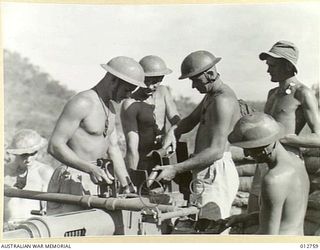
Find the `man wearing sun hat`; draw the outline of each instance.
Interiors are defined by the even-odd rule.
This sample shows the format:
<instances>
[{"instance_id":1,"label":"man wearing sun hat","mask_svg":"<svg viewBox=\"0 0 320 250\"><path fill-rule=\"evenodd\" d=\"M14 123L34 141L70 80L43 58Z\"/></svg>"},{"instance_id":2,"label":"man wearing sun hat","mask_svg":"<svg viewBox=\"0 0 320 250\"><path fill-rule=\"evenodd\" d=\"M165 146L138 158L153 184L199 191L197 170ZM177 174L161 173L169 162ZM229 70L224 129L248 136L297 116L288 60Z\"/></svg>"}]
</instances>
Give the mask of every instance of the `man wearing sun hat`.
<instances>
[{"instance_id":1,"label":"man wearing sun hat","mask_svg":"<svg viewBox=\"0 0 320 250\"><path fill-rule=\"evenodd\" d=\"M248 224L258 222L259 228L256 234L285 235L304 235L304 219L308 203L309 185L309 179L303 161L290 152L286 150L279 140L284 136L285 130L281 123L276 122L271 116L264 113L255 112L241 118L236 124L232 132L228 138L231 144L243 148L246 154L249 155L259 163L264 162L268 168L266 173L263 177L260 198L260 207L259 211L248 214L236 215L227 219L226 226L231 226L239 222Z\"/></svg>"},{"instance_id":2,"label":"man wearing sun hat","mask_svg":"<svg viewBox=\"0 0 320 250\"><path fill-rule=\"evenodd\" d=\"M267 72L270 73L271 81L280 84L269 91L264 110L264 112L272 116L277 121L283 125L285 129L284 138L280 140L286 149L301 158L299 146L299 142L296 138L307 123L311 131L311 136L320 136L320 120L317 103L315 96L311 89L306 86L299 81L296 76L298 72L298 66L297 66L299 54L298 48L292 42L286 41L277 41L269 51L260 53L259 57L261 61L266 61L268 68ZM266 170L266 166L261 165L257 169L253 182L250 194L248 209L250 211L258 210L258 198L261 181L261 177Z\"/></svg>"},{"instance_id":3,"label":"man wearing sun hat","mask_svg":"<svg viewBox=\"0 0 320 250\"><path fill-rule=\"evenodd\" d=\"M15 134L10 145L7 147L6 151L10 154L15 156L13 162L6 164L4 170L4 186L13 187L20 189L25 189L37 191L47 191L47 187L53 171L51 167L36 160L39 150L40 150L47 145L47 140L39 135L37 132L31 129L22 129ZM31 210L37 210L41 213L45 212L46 208L46 202L42 202L18 198L9 198L5 197L4 214L5 222L11 224L25 219L31 216Z\"/></svg>"}]
</instances>

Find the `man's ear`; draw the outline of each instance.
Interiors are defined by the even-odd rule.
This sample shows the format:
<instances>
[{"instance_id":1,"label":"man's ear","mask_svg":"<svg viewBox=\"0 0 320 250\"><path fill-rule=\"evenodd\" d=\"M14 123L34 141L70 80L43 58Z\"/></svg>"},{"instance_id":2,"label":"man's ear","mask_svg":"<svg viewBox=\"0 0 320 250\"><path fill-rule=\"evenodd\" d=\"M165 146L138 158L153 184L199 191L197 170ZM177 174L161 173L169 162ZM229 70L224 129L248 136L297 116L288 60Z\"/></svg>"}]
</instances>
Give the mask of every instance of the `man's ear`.
<instances>
[{"instance_id":1,"label":"man's ear","mask_svg":"<svg viewBox=\"0 0 320 250\"><path fill-rule=\"evenodd\" d=\"M295 70L295 69L291 62L290 62L286 60L285 61L285 67L288 72L294 72Z\"/></svg>"}]
</instances>

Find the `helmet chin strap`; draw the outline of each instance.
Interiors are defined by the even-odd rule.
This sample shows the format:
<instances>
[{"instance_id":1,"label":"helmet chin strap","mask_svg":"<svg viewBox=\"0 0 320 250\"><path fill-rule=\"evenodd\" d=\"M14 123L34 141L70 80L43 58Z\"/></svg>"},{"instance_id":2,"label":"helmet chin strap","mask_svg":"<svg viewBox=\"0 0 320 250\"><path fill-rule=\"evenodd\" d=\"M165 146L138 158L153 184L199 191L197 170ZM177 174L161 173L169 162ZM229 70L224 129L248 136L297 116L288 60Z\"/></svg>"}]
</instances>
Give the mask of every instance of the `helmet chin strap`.
<instances>
[{"instance_id":1,"label":"helmet chin strap","mask_svg":"<svg viewBox=\"0 0 320 250\"><path fill-rule=\"evenodd\" d=\"M204 75L206 79L208 82L205 86L207 90L207 92L212 92L212 91L214 88L216 80L218 80L220 76L220 75L218 72L215 78L213 80L212 78L208 73L204 72Z\"/></svg>"}]
</instances>

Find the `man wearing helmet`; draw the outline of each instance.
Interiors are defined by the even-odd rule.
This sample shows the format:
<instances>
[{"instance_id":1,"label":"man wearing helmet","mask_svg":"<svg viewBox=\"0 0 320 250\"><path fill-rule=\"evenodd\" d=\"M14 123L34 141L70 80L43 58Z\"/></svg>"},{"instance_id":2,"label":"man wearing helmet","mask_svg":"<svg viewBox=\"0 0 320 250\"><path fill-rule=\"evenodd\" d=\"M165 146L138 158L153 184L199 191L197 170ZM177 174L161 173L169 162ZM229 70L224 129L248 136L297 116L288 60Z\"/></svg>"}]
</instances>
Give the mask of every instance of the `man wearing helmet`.
<instances>
[{"instance_id":1,"label":"man wearing helmet","mask_svg":"<svg viewBox=\"0 0 320 250\"><path fill-rule=\"evenodd\" d=\"M267 71L270 75L272 82L279 83L279 86L274 88L269 91L265 107L264 112L270 115L284 126L285 130L284 137L280 140L287 150L299 156L302 156L299 147L302 146L301 141L304 138L296 137L307 123L311 131L310 137L319 138L320 134L320 118L318 110L317 101L312 90L296 79L298 55L298 49L293 43L286 41L277 41L268 52L264 52L259 55L260 60L265 60L268 67ZM259 210L257 201L258 199L261 181L261 177L266 170L266 166L261 165L257 169L250 192L249 207L249 212ZM308 147L305 142L303 146Z\"/></svg>"},{"instance_id":2,"label":"man wearing helmet","mask_svg":"<svg viewBox=\"0 0 320 250\"><path fill-rule=\"evenodd\" d=\"M229 144L227 140L227 136L232 130L235 123L240 117L240 109L237 98L233 90L228 86L222 82L215 66L221 59L216 57L207 51L197 51L188 55L182 63L181 68L182 74L179 79L189 78L192 82L192 87L197 89L201 93L205 94L204 98L201 102L190 115L180 121L178 124L171 127L166 136L163 147L165 148L171 144L175 150L176 141L181 135L190 131L199 124L196 137L194 155L189 159L178 164L156 167L155 170L162 170L156 180L170 180L174 178L176 174L191 170L193 174L193 179L198 181L195 182L195 192L201 194L198 200L199 205L202 206L210 204L211 210L216 212L204 215L200 215L200 218L212 219L216 220L230 216L231 206L236 194L239 183L239 178L229 150Z\"/></svg>"},{"instance_id":3,"label":"man wearing helmet","mask_svg":"<svg viewBox=\"0 0 320 250\"><path fill-rule=\"evenodd\" d=\"M38 161L37 158L39 150L46 146L47 140L43 138L35 131L31 129L22 129L15 134L10 145L6 149L7 152L15 156L13 161L4 166L4 187L14 187L20 189L25 189L37 191L47 191L47 187L53 171L51 167ZM20 221L25 220L31 216L31 211L41 214L46 213L46 202L17 198L4 197L4 218L5 226L13 227Z\"/></svg>"},{"instance_id":4,"label":"man wearing helmet","mask_svg":"<svg viewBox=\"0 0 320 250\"><path fill-rule=\"evenodd\" d=\"M164 136L166 127L166 118L174 126L180 119L177 109L169 90L166 86L160 85L165 75L169 74L173 71L168 68L165 63L159 56L150 55L142 58L139 63L143 67L145 74L145 83L148 88L141 88L132 95L132 98L125 100L122 106L121 120L127 144L127 155L126 153L127 167L131 170L147 170L149 174L154 166L151 157L147 155L153 150L161 149L162 143L162 137Z\"/></svg>"},{"instance_id":5,"label":"man wearing helmet","mask_svg":"<svg viewBox=\"0 0 320 250\"><path fill-rule=\"evenodd\" d=\"M66 190L73 190L74 194L97 194L97 185L103 183L111 184L114 178L108 171L102 169L97 166L97 159L103 158L112 160L114 165L114 171L121 185L125 192L132 192L133 188L118 144L118 139L115 124L115 109L111 101L119 103L130 95L132 91L139 87L145 87L144 80L144 73L140 64L129 57L120 56L112 59L106 64L101 65L107 72L97 85L90 89L79 93L72 98L65 106L63 111L58 120L50 140L48 150L53 156L65 165L55 171L49 185L48 191L53 192L71 192ZM47 209L52 204L52 208L57 206L50 202ZM74 187L67 187L73 183Z\"/></svg>"},{"instance_id":6,"label":"man wearing helmet","mask_svg":"<svg viewBox=\"0 0 320 250\"><path fill-rule=\"evenodd\" d=\"M304 231L304 219L308 203L309 185L309 179L303 163L296 155L286 150L278 140L284 136L285 130L281 123L276 122L271 116L260 112L256 112L245 116L238 121L229 137L230 143L244 149L245 153L249 155L257 161L266 163L268 167L267 171L262 180L260 203L260 211L251 213L247 215L235 215L227 219L226 226L231 226L238 222L249 223L253 221L259 221L259 228L256 234L285 235L303 235Z\"/></svg>"}]
</instances>

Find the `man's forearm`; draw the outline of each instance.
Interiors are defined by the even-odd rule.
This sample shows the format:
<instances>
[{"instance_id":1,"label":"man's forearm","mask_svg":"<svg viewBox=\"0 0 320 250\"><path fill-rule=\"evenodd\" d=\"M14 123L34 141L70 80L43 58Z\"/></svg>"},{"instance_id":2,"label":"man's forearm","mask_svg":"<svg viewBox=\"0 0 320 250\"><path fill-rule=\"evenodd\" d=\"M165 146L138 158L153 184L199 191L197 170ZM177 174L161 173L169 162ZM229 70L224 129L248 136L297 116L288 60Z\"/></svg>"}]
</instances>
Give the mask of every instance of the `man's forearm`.
<instances>
[{"instance_id":1,"label":"man's forearm","mask_svg":"<svg viewBox=\"0 0 320 250\"><path fill-rule=\"evenodd\" d=\"M195 127L197 123L192 121L192 120L187 117L178 122L175 126L174 133L177 139L178 139L182 136L181 135L189 132Z\"/></svg>"},{"instance_id":2,"label":"man's forearm","mask_svg":"<svg viewBox=\"0 0 320 250\"><path fill-rule=\"evenodd\" d=\"M110 146L108 152L110 157L113 162L114 166L114 171L118 179L122 186L124 186L128 185L131 181L128 174L122 154L120 148L117 146Z\"/></svg>"},{"instance_id":3,"label":"man's forearm","mask_svg":"<svg viewBox=\"0 0 320 250\"><path fill-rule=\"evenodd\" d=\"M92 166L89 162L85 161L80 158L66 145L49 145L48 152L56 159L67 166L81 171L89 174L91 171Z\"/></svg>"},{"instance_id":4,"label":"man's forearm","mask_svg":"<svg viewBox=\"0 0 320 250\"><path fill-rule=\"evenodd\" d=\"M179 173L180 173L196 169L200 170L210 166L211 165L216 161L222 158L223 156L223 151L222 153L220 149L216 149L208 148L204 150L185 161L180 163L176 164L173 165L178 174Z\"/></svg>"},{"instance_id":5,"label":"man's forearm","mask_svg":"<svg viewBox=\"0 0 320 250\"><path fill-rule=\"evenodd\" d=\"M127 154L125 160L126 158L127 168L130 170L137 170L138 165L139 161L139 153L138 151L134 152L130 150L128 150Z\"/></svg>"}]
</instances>

